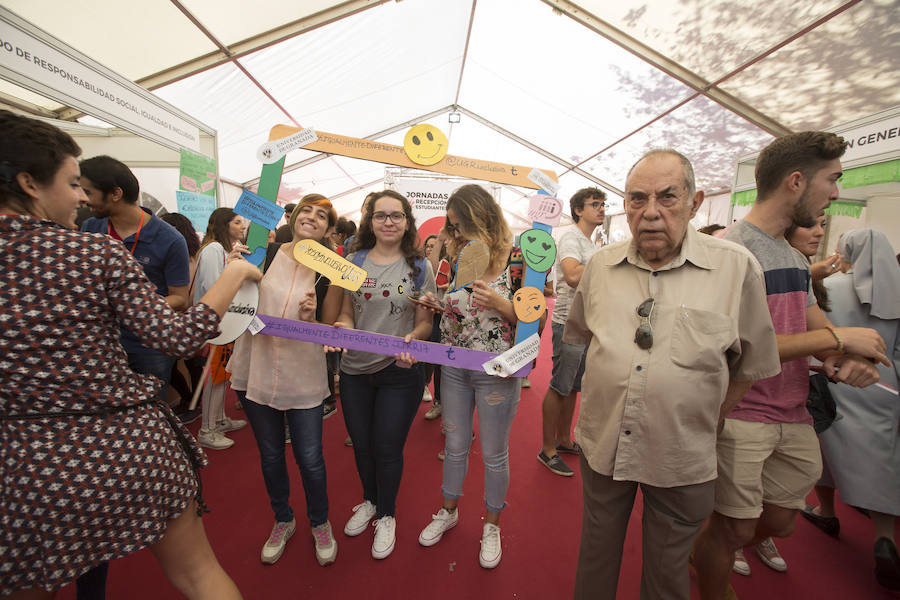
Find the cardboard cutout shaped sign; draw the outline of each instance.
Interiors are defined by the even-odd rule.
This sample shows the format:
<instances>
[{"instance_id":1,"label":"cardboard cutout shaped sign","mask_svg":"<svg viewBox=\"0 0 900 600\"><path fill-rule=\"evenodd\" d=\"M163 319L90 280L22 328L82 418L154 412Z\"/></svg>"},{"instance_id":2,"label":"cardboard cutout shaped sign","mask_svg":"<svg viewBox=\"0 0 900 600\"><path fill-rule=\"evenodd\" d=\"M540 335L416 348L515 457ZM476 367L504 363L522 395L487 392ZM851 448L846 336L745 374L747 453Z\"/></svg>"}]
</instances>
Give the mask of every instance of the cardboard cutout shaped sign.
<instances>
[{"instance_id":1,"label":"cardboard cutout shaped sign","mask_svg":"<svg viewBox=\"0 0 900 600\"><path fill-rule=\"evenodd\" d=\"M404 137L404 150L409 159L419 165L433 165L445 157L448 147L448 141L445 135L438 128L426 123L413 126Z\"/></svg>"},{"instance_id":2,"label":"cardboard cutout shaped sign","mask_svg":"<svg viewBox=\"0 0 900 600\"><path fill-rule=\"evenodd\" d=\"M457 260L456 273L452 287L449 291L452 292L468 286L481 277L487 269L490 261L490 252L486 244L479 240L472 240L467 243L465 247L461 250Z\"/></svg>"},{"instance_id":3,"label":"cardboard cutout shaped sign","mask_svg":"<svg viewBox=\"0 0 900 600\"><path fill-rule=\"evenodd\" d=\"M333 284L351 291L357 291L361 286L367 275L366 271L340 256L336 253L313 240L301 240L294 246L293 255L296 260L314 271L328 278Z\"/></svg>"},{"instance_id":4,"label":"cardboard cutout shaped sign","mask_svg":"<svg viewBox=\"0 0 900 600\"><path fill-rule=\"evenodd\" d=\"M542 291L530 286L520 288L515 293L513 299L514 311L519 320L524 323L531 323L539 320L546 310L546 299Z\"/></svg>"},{"instance_id":5,"label":"cardboard cutout shaped sign","mask_svg":"<svg viewBox=\"0 0 900 600\"><path fill-rule=\"evenodd\" d=\"M527 266L539 273L545 273L552 267L555 261L557 252L556 244L549 232L542 229L534 229L526 230L521 236L519 243L523 253L524 260Z\"/></svg>"},{"instance_id":6,"label":"cardboard cutout shaped sign","mask_svg":"<svg viewBox=\"0 0 900 600\"><path fill-rule=\"evenodd\" d=\"M256 282L245 281L234 297L219 325L220 333L214 338L207 341L214 345L224 345L236 340L249 326L256 315L259 299L259 288Z\"/></svg>"}]
</instances>

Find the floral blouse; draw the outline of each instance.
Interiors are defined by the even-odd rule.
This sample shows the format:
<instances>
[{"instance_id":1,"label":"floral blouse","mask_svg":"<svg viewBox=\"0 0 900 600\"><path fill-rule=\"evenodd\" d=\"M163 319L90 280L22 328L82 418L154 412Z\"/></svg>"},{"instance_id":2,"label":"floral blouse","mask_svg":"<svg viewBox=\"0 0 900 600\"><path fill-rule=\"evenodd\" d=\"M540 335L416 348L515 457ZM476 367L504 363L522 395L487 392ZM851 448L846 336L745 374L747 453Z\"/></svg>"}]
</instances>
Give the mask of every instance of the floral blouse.
<instances>
[{"instance_id":1,"label":"floral blouse","mask_svg":"<svg viewBox=\"0 0 900 600\"><path fill-rule=\"evenodd\" d=\"M445 309L441 321L441 343L493 353L501 353L513 346L517 324L507 321L499 312L477 306L471 299L472 293L466 288L446 293L444 299ZM521 268L512 261L507 267L489 286L502 297L511 301L515 291L519 286L513 284L516 280L514 271Z\"/></svg>"}]
</instances>

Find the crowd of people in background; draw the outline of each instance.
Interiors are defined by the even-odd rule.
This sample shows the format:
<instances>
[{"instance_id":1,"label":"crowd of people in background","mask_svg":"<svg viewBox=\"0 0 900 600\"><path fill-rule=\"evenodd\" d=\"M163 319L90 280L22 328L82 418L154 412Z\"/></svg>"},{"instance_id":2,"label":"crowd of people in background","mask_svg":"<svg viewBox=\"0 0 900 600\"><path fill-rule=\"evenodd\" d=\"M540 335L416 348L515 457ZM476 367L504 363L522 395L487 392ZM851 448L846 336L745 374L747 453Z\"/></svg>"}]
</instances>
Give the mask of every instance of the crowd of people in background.
<instances>
[{"instance_id":1,"label":"crowd of people in background","mask_svg":"<svg viewBox=\"0 0 900 600\"><path fill-rule=\"evenodd\" d=\"M324 421L340 407L355 461L362 502L337 508L347 540L371 531L371 556L382 561L396 548L398 517L424 520L418 544L433 547L457 525L473 440L480 444L484 473L479 565L491 570L502 562L501 518L510 485L509 441L520 399L523 379L419 362L407 352L382 355L246 332L230 345L209 346L230 300L245 281L259 281L259 313L499 354L513 346L518 322L512 301L524 278L523 255L496 199L481 185L464 185L450 194L441 231L420 240L410 201L390 189L367 194L358 224L338 214L329 199L314 192L285 207L285 224L272 232L260 269L245 261L248 221L229 208L214 209L202 237L180 213L156 215L139 205L139 181L125 164L107 155L77 161L81 151L68 135L47 124L0 110L0 302L4 315L0 346L0 420L4 441L0 542L0 596L39 598L77 579L79 600L103 598L109 562L148 546L175 587L189 598L238 598L241 594L215 558L200 517L205 509L199 471L209 460L202 449L226 451L235 444L227 433L251 425L274 523L260 551L262 564L278 562L298 526L291 502L286 442L300 472L314 556L322 567L337 560L322 440ZM828 535L840 535L834 495L872 519L875 576L885 588L900 589L900 564L893 534L900 509L900 405L897 395L900 348L900 260L885 235L869 228L845 232L830 252L822 247L846 143L832 133L806 132L777 139L764 149L757 164L758 201L743 220L696 230L689 224L704 200L689 160L674 150L651 150L626 174L624 202L631 240L603 246L607 196L598 187L579 190L567 202L573 225L558 241L552 332L552 378L543 400L539 462L555 476L572 477L577 458L583 486L584 512L574 597L615 597L626 530L638 486L644 496L642 598L689 598L689 562L704 600L730 597L730 573L751 574L745 546L777 572L789 567L773 540L791 535L797 513ZM397 513L407 436L423 401L432 402L423 418L442 421L442 483L432 516ZM313 239L367 271L359 291L344 290L292 258L294 245ZM440 274L471 241L485 245L488 267L472 284L454 290ZM225 415L226 388L234 389L246 420ZM185 425L202 418L196 440ZM816 505L805 503L814 487Z\"/></svg>"}]
</instances>

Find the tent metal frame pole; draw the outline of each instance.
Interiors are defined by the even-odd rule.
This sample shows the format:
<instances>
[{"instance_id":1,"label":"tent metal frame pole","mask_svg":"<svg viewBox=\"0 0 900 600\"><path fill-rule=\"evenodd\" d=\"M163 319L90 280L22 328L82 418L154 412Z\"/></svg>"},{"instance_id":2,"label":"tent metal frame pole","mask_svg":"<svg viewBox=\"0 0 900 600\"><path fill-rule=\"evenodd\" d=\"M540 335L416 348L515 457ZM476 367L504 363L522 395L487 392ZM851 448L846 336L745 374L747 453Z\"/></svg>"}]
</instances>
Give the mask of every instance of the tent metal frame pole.
<instances>
[{"instance_id":1,"label":"tent metal frame pole","mask_svg":"<svg viewBox=\"0 0 900 600\"><path fill-rule=\"evenodd\" d=\"M563 15L565 15L596 33L707 97L776 137L790 133L790 129L781 123L715 86L725 79L723 78L711 83L697 74L582 8L575 3L568 0L541 0Z\"/></svg>"},{"instance_id":2,"label":"tent metal frame pole","mask_svg":"<svg viewBox=\"0 0 900 600\"><path fill-rule=\"evenodd\" d=\"M564 167L569 171L573 172L620 196L624 197L623 191L592 174L580 168L573 163L553 154L531 142L499 126L487 119L469 110L462 106L456 106L458 111L483 125L488 127L495 131Z\"/></svg>"},{"instance_id":3,"label":"tent metal frame pole","mask_svg":"<svg viewBox=\"0 0 900 600\"><path fill-rule=\"evenodd\" d=\"M349 0L284 25L242 40L226 47L225 51L215 51L137 80L136 83L149 90L153 90L223 64L231 60L268 47L357 13L386 3L391 0Z\"/></svg>"}]
</instances>

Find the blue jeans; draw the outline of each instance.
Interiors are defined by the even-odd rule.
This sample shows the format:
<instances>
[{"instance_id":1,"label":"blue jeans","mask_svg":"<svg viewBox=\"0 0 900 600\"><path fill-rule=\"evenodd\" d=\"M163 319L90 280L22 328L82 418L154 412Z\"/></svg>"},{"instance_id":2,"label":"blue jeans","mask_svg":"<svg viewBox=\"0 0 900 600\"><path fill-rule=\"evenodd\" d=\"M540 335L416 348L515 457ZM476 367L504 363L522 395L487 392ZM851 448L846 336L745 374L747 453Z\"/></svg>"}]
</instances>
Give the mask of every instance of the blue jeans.
<instances>
[{"instance_id":1,"label":"blue jeans","mask_svg":"<svg viewBox=\"0 0 900 600\"><path fill-rule=\"evenodd\" d=\"M326 471L322 448L322 405L307 409L280 410L248 400L245 391L235 390L254 433L260 454L261 469L276 521L289 522L295 517L289 502L290 487L285 456L285 420L291 433L291 444L295 460L299 468L306 498L307 514L312 528L327 522L328 516L328 505Z\"/></svg>"},{"instance_id":2,"label":"blue jeans","mask_svg":"<svg viewBox=\"0 0 900 600\"><path fill-rule=\"evenodd\" d=\"M128 365L131 370L137 373L151 375L161 380L163 384L158 396L161 401L165 402L166 398L167 387L171 379L172 369L176 361L176 358L154 352L147 353L127 353Z\"/></svg>"},{"instance_id":3,"label":"blue jeans","mask_svg":"<svg viewBox=\"0 0 900 600\"><path fill-rule=\"evenodd\" d=\"M485 501L487 510L498 514L506 505L505 498L509 485L508 439L521 394L521 380L517 378L500 378L481 372L446 366L442 368L442 413L445 436L445 458L443 464L442 494L446 499L453 500L460 498L468 466L468 456L472 440L474 410L478 411L480 440L485 471Z\"/></svg>"},{"instance_id":4,"label":"blue jeans","mask_svg":"<svg viewBox=\"0 0 900 600\"><path fill-rule=\"evenodd\" d=\"M364 498L376 506L378 517L394 515L404 462L403 451L407 437L421 401L424 388L424 378L421 366L417 364L410 368L397 367L394 363L373 374L351 375L342 371L340 377L341 400L346 427L351 438L358 472L362 485Z\"/></svg>"}]
</instances>

